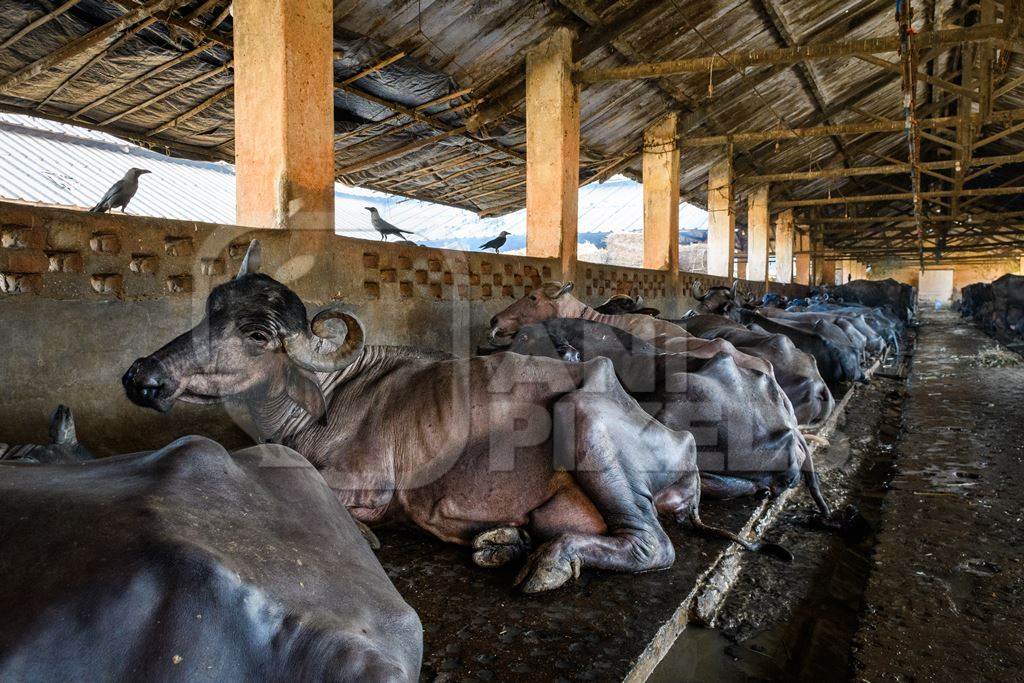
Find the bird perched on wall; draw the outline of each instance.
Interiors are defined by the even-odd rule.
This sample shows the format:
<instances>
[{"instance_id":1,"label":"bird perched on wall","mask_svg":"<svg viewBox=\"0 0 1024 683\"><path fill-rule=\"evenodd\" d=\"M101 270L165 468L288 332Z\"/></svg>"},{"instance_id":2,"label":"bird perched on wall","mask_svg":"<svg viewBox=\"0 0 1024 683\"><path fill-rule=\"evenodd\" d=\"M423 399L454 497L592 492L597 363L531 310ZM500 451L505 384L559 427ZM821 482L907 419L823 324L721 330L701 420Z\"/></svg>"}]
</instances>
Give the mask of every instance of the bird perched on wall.
<instances>
[{"instance_id":1,"label":"bird perched on wall","mask_svg":"<svg viewBox=\"0 0 1024 683\"><path fill-rule=\"evenodd\" d=\"M125 174L122 179L118 181L106 192L102 198L90 211L100 213L104 213L118 206L123 212L138 190L138 180L140 175L150 173L147 169L131 168Z\"/></svg>"},{"instance_id":2,"label":"bird perched on wall","mask_svg":"<svg viewBox=\"0 0 1024 683\"><path fill-rule=\"evenodd\" d=\"M495 253L498 253L500 248L506 243L507 237L510 233L503 230L498 236L480 246L479 249L494 249Z\"/></svg>"},{"instance_id":3,"label":"bird perched on wall","mask_svg":"<svg viewBox=\"0 0 1024 683\"><path fill-rule=\"evenodd\" d=\"M394 235L403 240L410 241L403 234L416 234L411 231L403 230L381 218L377 209L373 207L364 207L371 213L371 224L381 235L381 240L387 241L388 235Z\"/></svg>"}]
</instances>

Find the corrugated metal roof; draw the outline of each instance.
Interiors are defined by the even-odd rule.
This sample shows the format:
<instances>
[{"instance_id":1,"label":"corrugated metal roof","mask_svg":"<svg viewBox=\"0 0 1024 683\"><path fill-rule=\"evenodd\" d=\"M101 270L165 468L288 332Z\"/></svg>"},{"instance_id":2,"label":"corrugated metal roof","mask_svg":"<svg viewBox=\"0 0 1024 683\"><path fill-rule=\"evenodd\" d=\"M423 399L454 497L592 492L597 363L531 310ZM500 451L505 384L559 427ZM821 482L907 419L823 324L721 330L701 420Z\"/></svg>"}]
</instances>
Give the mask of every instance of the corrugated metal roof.
<instances>
[{"instance_id":1,"label":"corrugated metal roof","mask_svg":"<svg viewBox=\"0 0 1024 683\"><path fill-rule=\"evenodd\" d=\"M167 156L100 132L35 117L0 113L0 198L89 209L131 167L145 168L153 172L140 178L140 189L129 206L129 214L218 223L234 223L235 178L232 164L195 161ZM506 250L525 247L525 209L497 218L481 219L473 212L337 183L335 191L335 226L337 234L377 240L378 234L370 226L366 206L376 206L385 219L416 233L411 239L426 246L472 250L504 229L511 233ZM587 185L579 193L579 240L603 249L608 233L639 232L642 226L642 187L620 175L602 184ZM706 229L707 213L685 202L680 207L680 226L685 230Z\"/></svg>"}]
</instances>

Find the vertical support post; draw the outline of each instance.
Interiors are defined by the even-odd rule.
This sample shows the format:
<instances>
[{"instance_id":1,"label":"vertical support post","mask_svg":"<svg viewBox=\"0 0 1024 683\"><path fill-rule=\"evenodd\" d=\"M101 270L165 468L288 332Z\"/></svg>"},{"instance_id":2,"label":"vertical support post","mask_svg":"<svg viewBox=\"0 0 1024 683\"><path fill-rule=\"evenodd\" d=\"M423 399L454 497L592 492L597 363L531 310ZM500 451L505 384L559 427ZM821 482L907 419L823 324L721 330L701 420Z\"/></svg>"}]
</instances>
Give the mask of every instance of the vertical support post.
<instances>
[{"instance_id":1,"label":"vertical support post","mask_svg":"<svg viewBox=\"0 0 1024 683\"><path fill-rule=\"evenodd\" d=\"M678 115L673 113L664 117L646 129L644 135L643 174L644 222L643 226L644 246L643 267L647 269L668 270L675 279L679 270L679 210L680 194L679 185L680 157L676 140Z\"/></svg>"},{"instance_id":2,"label":"vertical support post","mask_svg":"<svg viewBox=\"0 0 1024 683\"><path fill-rule=\"evenodd\" d=\"M236 171L236 219L239 224L253 226L334 232L333 6L330 0L310 0L296 4L287 0L249 0L235 3L233 21L235 145Z\"/></svg>"},{"instance_id":3,"label":"vertical support post","mask_svg":"<svg viewBox=\"0 0 1024 683\"><path fill-rule=\"evenodd\" d=\"M709 275L732 277L735 242L735 218L733 210L733 182L732 149L730 144L727 156L710 167L708 185L708 207L709 217L707 255L707 270Z\"/></svg>"},{"instance_id":4,"label":"vertical support post","mask_svg":"<svg viewBox=\"0 0 1024 683\"><path fill-rule=\"evenodd\" d=\"M811 268L810 237L809 232L800 232L798 235L798 245L795 263L796 267L795 280L798 284L810 285Z\"/></svg>"},{"instance_id":5,"label":"vertical support post","mask_svg":"<svg viewBox=\"0 0 1024 683\"><path fill-rule=\"evenodd\" d=\"M856 262L851 258L847 258L842 261L842 272L840 284L844 284L854 279L855 279Z\"/></svg>"},{"instance_id":6,"label":"vertical support post","mask_svg":"<svg viewBox=\"0 0 1024 683\"><path fill-rule=\"evenodd\" d=\"M837 262L834 258L835 254L831 251L822 247L819 260L820 266L820 276L818 279L819 284L834 286L836 283L836 266Z\"/></svg>"},{"instance_id":7,"label":"vertical support post","mask_svg":"<svg viewBox=\"0 0 1024 683\"><path fill-rule=\"evenodd\" d=\"M576 268L579 170L579 88L573 81L572 44L575 35L569 28L559 27L539 45L528 53L526 61L527 213L527 255L560 259L563 281L572 279Z\"/></svg>"},{"instance_id":8,"label":"vertical support post","mask_svg":"<svg viewBox=\"0 0 1024 683\"><path fill-rule=\"evenodd\" d=\"M746 279L754 281L767 282L768 266L769 222L769 208L768 203L769 187L766 183L752 189L748 197L747 246L747 256Z\"/></svg>"},{"instance_id":9,"label":"vertical support post","mask_svg":"<svg viewBox=\"0 0 1024 683\"><path fill-rule=\"evenodd\" d=\"M793 282L794 221L793 209L786 209L777 215L775 227L776 282L786 284Z\"/></svg>"}]
</instances>

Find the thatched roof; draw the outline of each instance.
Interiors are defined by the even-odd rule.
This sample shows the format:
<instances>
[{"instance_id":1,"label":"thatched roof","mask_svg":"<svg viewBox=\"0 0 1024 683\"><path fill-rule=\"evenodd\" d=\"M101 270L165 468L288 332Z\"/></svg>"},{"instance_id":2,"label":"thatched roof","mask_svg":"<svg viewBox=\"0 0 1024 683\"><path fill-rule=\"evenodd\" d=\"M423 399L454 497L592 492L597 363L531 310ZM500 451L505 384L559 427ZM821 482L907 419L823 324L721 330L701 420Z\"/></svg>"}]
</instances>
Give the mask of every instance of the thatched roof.
<instances>
[{"instance_id":1,"label":"thatched roof","mask_svg":"<svg viewBox=\"0 0 1024 683\"><path fill-rule=\"evenodd\" d=\"M484 214L500 214L525 204L525 137L521 103L525 53L559 25L575 28L581 70L898 35L893 0L416 0L342 0L335 3L336 163L339 178L354 184L466 208ZM177 155L232 160L233 147L230 0L83 0L77 1L5 0L0 9L0 106L93 126ZM743 131L766 131L858 122L903 121L905 92L896 53L760 65L589 85L582 91L582 181L599 179L618 171L639 179L642 130L670 110L679 112L683 126L681 190L684 199L703 205L709 165L727 151L724 145L686 146L686 140ZM916 88L918 120L970 114L968 92L997 94L990 109L1012 112L996 122L974 126L940 125L922 131L920 160L934 164L921 171L921 192L1023 185L1024 163L1012 158L984 173L985 166L955 170L956 144L977 158L1024 154L1024 116L1011 113L1024 108L1024 42L1009 28L1008 38L922 49ZM901 130L880 132L734 143L735 169L738 177L908 163L908 136ZM912 193L911 173L890 173L773 182L771 195L775 203L809 198ZM983 22L979 0L915 2L917 31L977 26ZM905 218L913 213L913 201L903 199L852 206L796 207L804 223L846 216L849 212ZM957 196L957 213L1024 210L1019 195ZM827 240L839 247L881 226L864 221L854 224L828 223ZM994 1L995 19L1019 28L1020 0ZM948 213L953 198L940 195L924 203L926 213ZM55 10L61 13L19 36L19 31ZM480 111L488 125L460 131ZM882 236L905 239L906 225ZM737 182L740 200L749 183Z\"/></svg>"}]
</instances>

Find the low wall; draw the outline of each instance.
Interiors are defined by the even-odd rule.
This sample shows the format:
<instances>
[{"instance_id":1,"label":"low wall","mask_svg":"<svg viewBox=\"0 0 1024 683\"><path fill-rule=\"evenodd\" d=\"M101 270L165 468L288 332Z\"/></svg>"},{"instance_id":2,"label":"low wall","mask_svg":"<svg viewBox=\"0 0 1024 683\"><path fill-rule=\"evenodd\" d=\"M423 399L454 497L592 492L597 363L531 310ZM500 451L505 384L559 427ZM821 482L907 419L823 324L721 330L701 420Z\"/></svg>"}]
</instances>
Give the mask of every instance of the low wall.
<instances>
[{"instance_id":1,"label":"low wall","mask_svg":"<svg viewBox=\"0 0 1024 683\"><path fill-rule=\"evenodd\" d=\"M0 347L5 351L0 373L0 442L37 442L45 438L49 414L59 402L73 407L81 440L100 454L158 447L185 433L207 434L233 447L246 439L216 407L178 405L168 417L136 407L125 399L119 377L135 358L151 352L201 319L207 292L236 273L249 240L258 236L263 246L263 271L290 286L313 308L335 299L352 303L364 325L369 343L425 346L468 356L484 339L490 317L543 282L562 279L558 260L452 251L340 237L330 234L293 233L120 215L102 215L0 202ZM708 286L727 283L725 279L681 272L674 281L668 272L583 263L577 265L575 295L594 306L615 293L638 290L648 303L669 316L680 316L695 304L687 292L696 278ZM771 285L769 289L795 296L805 290L800 285ZM764 294L763 282L743 285L754 294Z\"/></svg>"},{"instance_id":2,"label":"low wall","mask_svg":"<svg viewBox=\"0 0 1024 683\"><path fill-rule=\"evenodd\" d=\"M954 299L959 299L961 289L970 284L981 282L990 282L1007 273L1023 274L1021 259L1014 257L1008 257L968 263L959 263L952 261L947 265L938 264L925 266L927 270L953 270L953 281ZM893 265L880 262L872 265L871 280L890 278L918 287L920 276L920 269L916 264Z\"/></svg>"}]
</instances>

